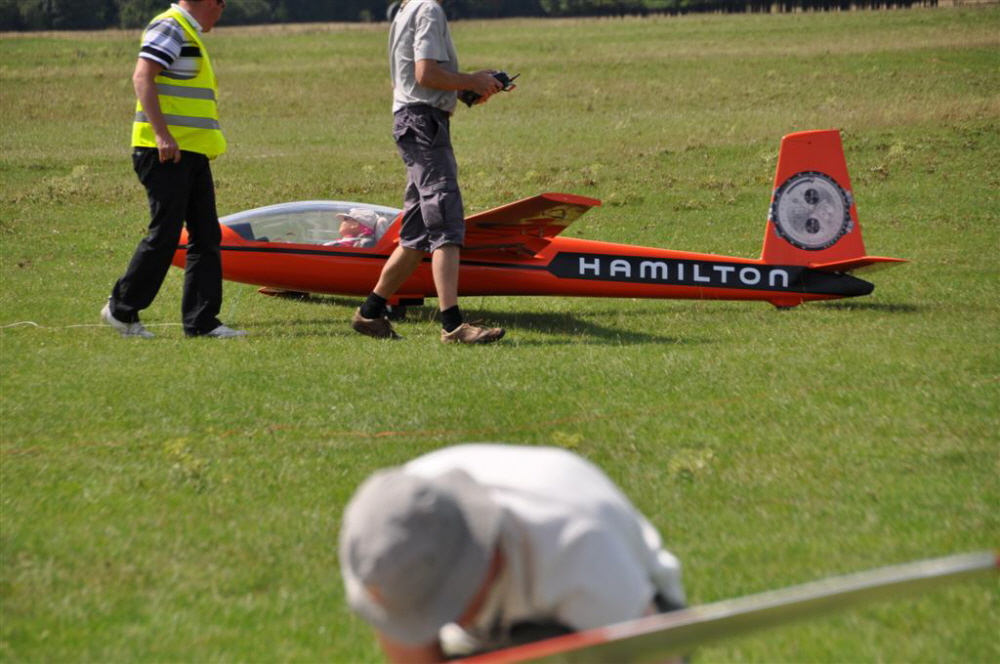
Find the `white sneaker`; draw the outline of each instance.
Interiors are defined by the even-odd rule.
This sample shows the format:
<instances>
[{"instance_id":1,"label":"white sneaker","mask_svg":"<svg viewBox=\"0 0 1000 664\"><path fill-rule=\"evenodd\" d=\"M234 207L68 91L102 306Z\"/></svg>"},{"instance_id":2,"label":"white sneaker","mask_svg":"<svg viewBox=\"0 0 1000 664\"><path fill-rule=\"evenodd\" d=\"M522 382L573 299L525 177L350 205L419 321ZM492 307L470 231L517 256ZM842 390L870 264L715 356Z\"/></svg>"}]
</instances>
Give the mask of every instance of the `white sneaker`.
<instances>
[{"instance_id":1,"label":"white sneaker","mask_svg":"<svg viewBox=\"0 0 1000 664\"><path fill-rule=\"evenodd\" d=\"M439 641L446 658L451 659L471 657L478 653L485 652L483 643L468 633L458 625L454 623L448 623L439 630Z\"/></svg>"},{"instance_id":2,"label":"white sneaker","mask_svg":"<svg viewBox=\"0 0 1000 664\"><path fill-rule=\"evenodd\" d=\"M221 323L219 326L207 333L199 336L214 338L233 338L247 336L248 332L241 330L235 330Z\"/></svg>"},{"instance_id":3,"label":"white sneaker","mask_svg":"<svg viewBox=\"0 0 1000 664\"><path fill-rule=\"evenodd\" d=\"M140 322L128 323L117 320L111 313L109 304L106 304L101 311L101 317L102 321L120 333L121 337L136 337L146 339L151 339L156 336L148 331Z\"/></svg>"}]
</instances>

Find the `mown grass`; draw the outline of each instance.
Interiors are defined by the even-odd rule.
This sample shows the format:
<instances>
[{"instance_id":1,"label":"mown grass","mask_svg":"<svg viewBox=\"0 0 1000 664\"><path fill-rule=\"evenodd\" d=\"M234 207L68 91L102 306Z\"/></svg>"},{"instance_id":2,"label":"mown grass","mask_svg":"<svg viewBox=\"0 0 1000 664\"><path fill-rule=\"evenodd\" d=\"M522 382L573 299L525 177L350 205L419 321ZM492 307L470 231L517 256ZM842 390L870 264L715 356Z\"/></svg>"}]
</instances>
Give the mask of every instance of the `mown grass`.
<instances>
[{"instance_id":1,"label":"mown grass","mask_svg":"<svg viewBox=\"0 0 1000 664\"><path fill-rule=\"evenodd\" d=\"M227 284L223 319L253 334L236 344L185 340L178 324L180 273L174 270L144 319L160 338L132 344L95 325L98 310L145 228L144 197L126 158L136 32L0 36L0 276L2 366L0 657L7 661L372 661L378 657L368 631L344 606L335 552L340 511L353 489L371 470L446 444L470 440L562 445L598 461L652 519L684 562L691 601L706 602L884 564L997 546L1000 533L1000 308L997 297L1000 268L1000 10L993 6L952 10L761 16L455 23L453 31L465 68L500 67L522 74L518 91L456 116L454 131L468 209L472 212L543 191L572 191L606 201L567 231L583 237L738 255L758 254L780 135L799 129L841 127L869 253L909 258L913 264L871 276L878 289L868 298L779 312L763 304L525 298L468 298L469 314L506 325L510 340L489 348L442 348L430 307L400 326L407 342L385 345L358 338L346 324L356 300L329 296L296 303L259 297L250 286ZM220 29L208 42L223 85L223 117L233 149L215 165L220 213L295 199L340 198L399 205L403 173L389 136L384 25ZM697 661L996 661L1000 592L988 580L706 647Z\"/></svg>"}]
</instances>

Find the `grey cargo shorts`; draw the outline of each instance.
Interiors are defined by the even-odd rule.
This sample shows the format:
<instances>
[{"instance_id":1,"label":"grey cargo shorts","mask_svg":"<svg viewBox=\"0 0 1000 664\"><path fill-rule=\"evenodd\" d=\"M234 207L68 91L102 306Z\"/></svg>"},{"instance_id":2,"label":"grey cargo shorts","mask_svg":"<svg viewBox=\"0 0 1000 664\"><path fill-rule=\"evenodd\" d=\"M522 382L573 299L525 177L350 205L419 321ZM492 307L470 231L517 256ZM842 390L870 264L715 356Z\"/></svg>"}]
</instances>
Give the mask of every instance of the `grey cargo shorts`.
<instances>
[{"instance_id":1,"label":"grey cargo shorts","mask_svg":"<svg viewBox=\"0 0 1000 664\"><path fill-rule=\"evenodd\" d=\"M400 232L400 244L405 247L430 252L446 245L463 245L465 236L464 209L457 178L457 165L450 140L450 119L447 113L428 105L416 105L403 108L394 114L393 136L406 167L407 177L403 216Z\"/></svg>"}]
</instances>

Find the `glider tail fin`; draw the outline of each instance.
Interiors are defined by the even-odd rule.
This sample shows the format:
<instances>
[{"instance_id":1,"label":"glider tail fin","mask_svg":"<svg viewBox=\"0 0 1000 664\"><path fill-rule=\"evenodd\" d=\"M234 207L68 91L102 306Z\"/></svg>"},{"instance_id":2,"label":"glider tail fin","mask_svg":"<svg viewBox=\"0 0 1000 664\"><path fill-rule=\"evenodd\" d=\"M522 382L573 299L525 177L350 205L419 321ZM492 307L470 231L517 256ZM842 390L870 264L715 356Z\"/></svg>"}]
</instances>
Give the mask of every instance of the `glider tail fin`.
<instances>
[{"instance_id":1,"label":"glider tail fin","mask_svg":"<svg viewBox=\"0 0 1000 664\"><path fill-rule=\"evenodd\" d=\"M794 132L785 136L781 143L761 260L769 264L800 265L827 271L848 272L880 264L891 264L905 261L866 255L839 131L835 130Z\"/></svg>"}]
</instances>

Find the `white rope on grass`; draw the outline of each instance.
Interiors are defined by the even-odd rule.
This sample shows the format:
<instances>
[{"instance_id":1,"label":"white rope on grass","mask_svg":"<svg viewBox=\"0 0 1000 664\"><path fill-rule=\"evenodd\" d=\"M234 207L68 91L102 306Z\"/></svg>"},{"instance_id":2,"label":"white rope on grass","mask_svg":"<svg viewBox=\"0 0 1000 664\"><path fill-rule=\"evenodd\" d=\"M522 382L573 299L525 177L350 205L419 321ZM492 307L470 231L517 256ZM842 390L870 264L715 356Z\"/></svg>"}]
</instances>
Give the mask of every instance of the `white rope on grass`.
<instances>
[{"instance_id":1,"label":"white rope on grass","mask_svg":"<svg viewBox=\"0 0 1000 664\"><path fill-rule=\"evenodd\" d=\"M64 329L77 328L100 327L108 327L105 323L86 324L76 324L61 326L52 326L42 325L32 321L19 321L7 324L0 325L0 329L5 329L23 326L29 326L40 329ZM241 299L247 289L238 289L234 298L233 296L229 309L229 317L232 318ZM182 323L143 323L144 327L157 327L182 326Z\"/></svg>"},{"instance_id":2,"label":"white rope on grass","mask_svg":"<svg viewBox=\"0 0 1000 664\"><path fill-rule=\"evenodd\" d=\"M0 329L4 329L22 326L29 326L40 329L62 329L79 328L110 327L103 323L91 324L76 324L61 326L53 326L41 325L33 321L20 321L12 323L0 325ZM181 326L181 323L144 323L144 327L154 327Z\"/></svg>"},{"instance_id":3,"label":"white rope on grass","mask_svg":"<svg viewBox=\"0 0 1000 664\"><path fill-rule=\"evenodd\" d=\"M241 288L236 290L236 294L234 298L229 298L231 302L229 309L228 319L232 320L234 314L237 306L242 298L243 294L249 289Z\"/></svg>"}]
</instances>

